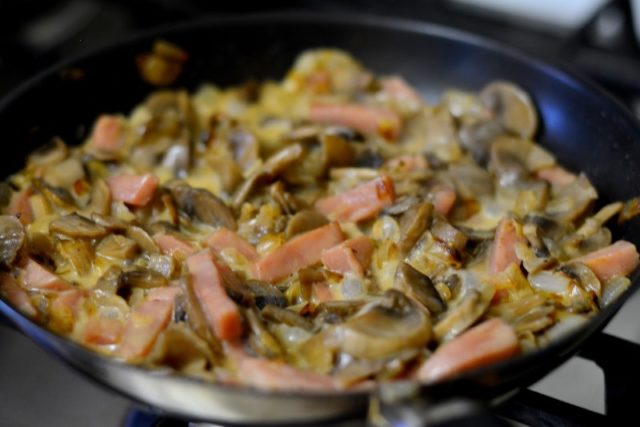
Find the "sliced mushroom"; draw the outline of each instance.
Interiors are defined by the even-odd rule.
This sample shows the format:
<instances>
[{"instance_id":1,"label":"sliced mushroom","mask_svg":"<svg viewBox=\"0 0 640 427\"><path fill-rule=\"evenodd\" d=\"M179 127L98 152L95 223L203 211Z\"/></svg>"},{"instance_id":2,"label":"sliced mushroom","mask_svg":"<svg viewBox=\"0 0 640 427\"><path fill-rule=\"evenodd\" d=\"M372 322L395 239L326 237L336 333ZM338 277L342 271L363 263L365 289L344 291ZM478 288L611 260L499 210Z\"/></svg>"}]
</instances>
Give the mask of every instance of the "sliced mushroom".
<instances>
[{"instance_id":1,"label":"sliced mushroom","mask_svg":"<svg viewBox=\"0 0 640 427\"><path fill-rule=\"evenodd\" d=\"M554 323L553 315L556 310L552 303L550 305L548 299L541 295L533 293L508 302L503 302L490 308L488 312L489 316L493 316L500 317L512 326L518 335L524 335L538 332L550 326Z\"/></svg>"},{"instance_id":2,"label":"sliced mushroom","mask_svg":"<svg viewBox=\"0 0 640 427\"><path fill-rule=\"evenodd\" d=\"M0 215L0 265L6 267L10 267L15 260L18 253L24 244L25 242L25 231L20 221L15 216L9 215Z\"/></svg>"},{"instance_id":3,"label":"sliced mushroom","mask_svg":"<svg viewBox=\"0 0 640 427\"><path fill-rule=\"evenodd\" d=\"M394 288L400 291L419 302L427 308L432 315L437 315L444 311L446 308L432 282L429 278L418 271L405 262L400 262L397 268L393 284Z\"/></svg>"},{"instance_id":4,"label":"sliced mushroom","mask_svg":"<svg viewBox=\"0 0 640 427\"><path fill-rule=\"evenodd\" d=\"M264 357L269 359L278 358L282 356L284 352L280 344L269 331L263 322L258 311L254 308L250 308L245 311L245 315L251 331L251 333L248 338L248 344L252 351L259 356Z\"/></svg>"},{"instance_id":5,"label":"sliced mushroom","mask_svg":"<svg viewBox=\"0 0 640 427\"><path fill-rule=\"evenodd\" d=\"M519 183L528 179L529 175L526 165L521 158L520 153L522 149L516 141L502 138L492 144L490 151L490 158L488 167L490 171L494 172L498 180L499 186L507 187Z\"/></svg>"},{"instance_id":6,"label":"sliced mushroom","mask_svg":"<svg viewBox=\"0 0 640 427\"><path fill-rule=\"evenodd\" d=\"M314 282L321 282L325 280L323 272L318 269L311 268L299 270L297 274L292 275L285 283L287 286L286 291L284 291L284 295L289 305L307 304L311 300L312 294L312 287ZM317 277L319 280L313 282L313 277Z\"/></svg>"},{"instance_id":7,"label":"sliced mushroom","mask_svg":"<svg viewBox=\"0 0 640 427\"><path fill-rule=\"evenodd\" d=\"M434 238L446 244L450 248L460 253L465 247L468 241L468 236L463 232L459 230L440 217L436 217L433 221L431 227L431 232Z\"/></svg>"},{"instance_id":8,"label":"sliced mushroom","mask_svg":"<svg viewBox=\"0 0 640 427\"><path fill-rule=\"evenodd\" d=\"M561 243L562 248L570 258L574 258L596 250L611 244L611 232L603 225L622 209L622 203L617 202L606 205L602 208L594 215L585 219L581 226L574 232L563 237Z\"/></svg>"},{"instance_id":9,"label":"sliced mushroom","mask_svg":"<svg viewBox=\"0 0 640 427\"><path fill-rule=\"evenodd\" d=\"M176 227L179 227L180 223L179 212L175 202L172 196L168 193L164 193L160 198L160 200L164 206L165 209L170 219L171 224Z\"/></svg>"},{"instance_id":10,"label":"sliced mushroom","mask_svg":"<svg viewBox=\"0 0 640 427\"><path fill-rule=\"evenodd\" d=\"M145 252L149 254L160 254L160 249L153 239L151 237L145 230L138 226L132 225L127 228L126 235L128 237L137 243L138 246Z\"/></svg>"},{"instance_id":11,"label":"sliced mushroom","mask_svg":"<svg viewBox=\"0 0 640 427\"><path fill-rule=\"evenodd\" d=\"M550 195L550 187L548 183L543 181L530 181L521 186L514 203L514 213L520 217L524 217L530 213L537 212L543 212L548 202Z\"/></svg>"},{"instance_id":12,"label":"sliced mushroom","mask_svg":"<svg viewBox=\"0 0 640 427\"><path fill-rule=\"evenodd\" d=\"M111 234L102 239L96 248L96 253L103 257L122 262L133 258L137 255L138 247L134 240L121 235Z\"/></svg>"},{"instance_id":13,"label":"sliced mushroom","mask_svg":"<svg viewBox=\"0 0 640 427\"><path fill-rule=\"evenodd\" d=\"M478 199L479 197L492 195L494 191L494 186L493 179L486 169L470 164L455 164L450 166L448 170L449 176L453 179L456 189L456 193L460 195L463 199Z\"/></svg>"},{"instance_id":14,"label":"sliced mushroom","mask_svg":"<svg viewBox=\"0 0 640 427\"><path fill-rule=\"evenodd\" d=\"M450 268L460 268L461 264L460 253L446 243L436 239L429 231L425 231L421 236L405 258L405 261L423 274L433 279L440 277Z\"/></svg>"},{"instance_id":15,"label":"sliced mushroom","mask_svg":"<svg viewBox=\"0 0 640 427\"><path fill-rule=\"evenodd\" d=\"M467 150L478 164L482 166L486 165L489 159L489 153L492 142L499 136L503 134L504 128L496 120L491 120L468 124L463 124L460 129L458 135L461 146Z\"/></svg>"},{"instance_id":16,"label":"sliced mushroom","mask_svg":"<svg viewBox=\"0 0 640 427\"><path fill-rule=\"evenodd\" d=\"M181 280L180 284L185 296L184 305L188 324L197 335L208 343L209 347L216 355L221 354L222 350L222 344L211 331L209 324L204 314L198 298L193 288L191 280Z\"/></svg>"},{"instance_id":17,"label":"sliced mushroom","mask_svg":"<svg viewBox=\"0 0 640 427\"><path fill-rule=\"evenodd\" d=\"M115 294L121 286L121 282L122 272L121 268L114 265L111 265L100 277L97 281L93 289L105 292L111 294Z\"/></svg>"},{"instance_id":18,"label":"sliced mushroom","mask_svg":"<svg viewBox=\"0 0 640 427\"><path fill-rule=\"evenodd\" d=\"M402 254L407 254L414 246L420 237L424 232L429 227L433 213L433 205L429 202L422 202L415 205L403 214L400 220L400 241L399 246Z\"/></svg>"},{"instance_id":19,"label":"sliced mushroom","mask_svg":"<svg viewBox=\"0 0 640 427\"><path fill-rule=\"evenodd\" d=\"M74 213L54 219L49 225L50 232L64 235L73 238L97 238L105 236L108 232L106 228L97 224L94 221Z\"/></svg>"},{"instance_id":20,"label":"sliced mushroom","mask_svg":"<svg viewBox=\"0 0 640 427\"><path fill-rule=\"evenodd\" d=\"M448 109L451 115L459 119L478 121L477 120L486 119L490 114L486 107L481 102L479 98L475 94L456 89L447 89L442 96L442 102Z\"/></svg>"},{"instance_id":21,"label":"sliced mushroom","mask_svg":"<svg viewBox=\"0 0 640 427\"><path fill-rule=\"evenodd\" d=\"M298 142L312 142L316 141L322 132L322 127L318 125L302 125L304 126L297 127L288 133L285 137L287 141Z\"/></svg>"},{"instance_id":22,"label":"sliced mushroom","mask_svg":"<svg viewBox=\"0 0 640 427\"><path fill-rule=\"evenodd\" d=\"M322 164L325 171L332 167L340 167L352 164L354 157L354 151L350 142L346 139L338 135L332 134L323 134L320 138L322 153Z\"/></svg>"},{"instance_id":23,"label":"sliced mushroom","mask_svg":"<svg viewBox=\"0 0 640 427\"><path fill-rule=\"evenodd\" d=\"M103 215L109 215L111 208L111 196L109 188L105 181L102 179L96 179L93 183L91 190L90 201L84 210L87 212L95 213Z\"/></svg>"},{"instance_id":24,"label":"sliced mushroom","mask_svg":"<svg viewBox=\"0 0 640 427\"><path fill-rule=\"evenodd\" d=\"M155 254L149 254L146 256L147 262L146 266L150 269L155 271L159 273L168 279L172 277L173 274L176 269L176 260L173 256L169 255Z\"/></svg>"},{"instance_id":25,"label":"sliced mushroom","mask_svg":"<svg viewBox=\"0 0 640 427\"><path fill-rule=\"evenodd\" d=\"M388 207L383 209L382 212L385 215L400 215L406 212L413 207L418 204L422 200L418 196L411 194L405 196L399 197L394 204Z\"/></svg>"},{"instance_id":26,"label":"sliced mushroom","mask_svg":"<svg viewBox=\"0 0 640 427\"><path fill-rule=\"evenodd\" d=\"M312 332L315 330L315 325L309 320L297 313L291 310L285 308L281 308L270 304L267 304L262 310L262 315L267 319L276 322L282 323L290 326L297 327Z\"/></svg>"},{"instance_id":27,"label":"sliced mushroom","mask_svg":"<svg viewBox=\"0 0 640 427\"><path fill-rule=\"evenodd\" d=\"M221 156L208 156L206 159L209 165L215 172L219 178L222 188L227 194L231 194L243 180L243 172L241 167L232 159Z\"/></svg>"},{"instance_id":28,"label":"sliced mushroom","mask_svg":"<svg viewBox=\"0 0 640 427\"><path fill-rule=\"evenodd\" d=\"M96 213L92 213L90 219L98 225L103 227L112 232L121 232L127 230L127 225L124 221L117 218L111 216L107 216Z\"/></svg>"},{"instance_id":29,"label":"sliced mushroom","mask_svg":"<svg viewBox=\"0 0 640 427\"><path fill-rule=\"evenodd\" d=\"M43 195L52 206L54 206L65 209L72 209L76 208L76 201L72 194L67 189L51 185L40 179L34 179L33 182L34 187Z\"/></svg>"},{"instance_id":30,"label":"sliced mushroom","mask_svg":"<svg viewBox=\"0 0 640 427\"><path fill-rule=\"evenodd\" d=\"M56 249L56 244L57 238L52 235L46 230L34 230L32 226L27 231L27 250L29 254L45 261L50 265L56 265L55 261L58 257L58 253Z\"/></svg>"},{"instance_id":31,"label":"sliced mushroom","mask_svg":"<svg viewBox=\"0 0 640 427\"><path fill-rule=\"evenodd\" d=\"M134 269L123 272L121 278L120 277L121 286L126 287L148 289L160 287L164 287L168 285L168 280L161 274L153 270L141 267L137 267Z\"/></svg>"},{"instance_id":32,"label":"sliced mushroom","mask_svg":"<svg viewBox=\"0 0 640 427\"><path fill-rule=\"evenodd\" d=\"M485 86L481 91L479 95L481 102L494 113L496 117L503 127L509 131L522 138L531 139L537 130L538 124L538 116L532 101L528 94L522 89L514 84L503 81L495 81Z\"/></svg>"},{"instance_id":33,"label":"sliced mushroom","mask_svg":"<svg viewBox=\"0 0 640 427\"><path fill-rule=\"evenodd\" d=\"M515 251L517 256L522 262L524 269L530 274L534 274L546 268L554 266L556 260L550 256L549 252L540 239L536 236L533 241L542 245L538 250L532 243L530 246L525 243L520 242L516 244ZM530 243L532 240L530 239L527 237ZM527 234L525 230L525 237Z\"/></svg>"},{"instance_id":34,"label":"sliced mushroom","mask_svg":"<svg viewBox=\"0 0 640 427\"><path fill-rule=\"evenodd\" d=\"M320 324L334 324L341 323L361 309L364 305L364 301L358 300L334 300L322 302L315 308L316 317L316 322Z\"/></svg>"},{"instance_id":35,"label":"sliced mushroom","mask_svg":"<svg viewBox=\"0 0 640 427\"><path fill-rule=\"evenodd\" d=\"M179 210L188 217L209 225L220 226L235 230L237 225L232 212L223 201L205 189L199 189L193 188L185 184L179 183L169 187L169 190L177 205Z\"/></svg>"},{"instance_id":36,"label":"sliced mushroom","mask_svg":"<svg viewBox=\"0 0 640 427\"><path fill-rule=\"evenodd\" d=\"M468 328L479 319L489 306L490 300L482 297L482 294L476 290L469 290L461 299L456 306L449 308L445 315L434 327L434 335L438 341L447 341L453 339Z\"/></svg>"},{"instance_id":37,"label":"sliced mushroom","mask_svg":"<svg viewBox=\"0 0 640 427\"><path fill-rule=\"evenodd\" d=\"M206 341L199 337L196 333L183 323L170 323L164 331L160 334L152 351L149 355L147 359L152 365L167 366L186 375L200 377L209 380L214 380L214 376L211 372L211 368L219 362L219 357L214 354Z\"/></svg>"},{"instance_id":38,"label":"sliced mushroom","mask_svg":"<svg viewBox=\"0 0 640 427\"><path fill-rule=\"evenodd\" d=\"M574 274L568 274L559 269L554 271L544 270L529 276L529 282L533 288L539 292L544 292L558 304L570 311L575 312L589 312L595 308L595 294L586 290L576 278Z\"/></svg>"},{"instance_id":39,"label":"sliced mushroom","mask_svg":"<svg viewBox=\"0 0 640 427\"><path fill-rule=\"evenodd\" d=\"M90 243L84 239L75 239L73 240L66 240L58 242L58 247L61 254L71 265L79 275L84 275L90 272L93 265L93 249Z\"/></svg>"},{"instance_id":40,"label":"sliced mushroom","mask_svg":"<svg viewBox=\"0 0 640 427\"><path fill-rule=\"evenodd\" d=\"M575 220L582 216L592 205L598 196L596 191L586 176L581 175L569 184L558 189L553 189L553 197L547 204L545 213L554 219L560 222L570 222Z\"/></svg>"},{"instance_id":41,"label":"sliced mushroom","mask_svg":"<svg viewBox=\"0 0 640 427\"><path fill-rule=\"evenodd\" d=\"M269 157L265 162L262 167L247 178L236 192L234 196L232 204L234 208L239 208L246 199L252 192L257 185L265 180L271 179L286 170L290 165L301 157L304 151L303 147L299 143L294 143L278 151Z\"/></svg>"},{"instance_id":42,"label":"sliced mushroom","mask_svg":"<svg viewBox=\"0 0 640 427\"><path fill-rule=\"evenodd\" d=\"M276 307L283 308L287 306L287 300L281 291L276 287L269 283L253 280L242 281L234 275L234 279L228 278L225 281L225 288L230 297L239 303L245 306L250 306L254 305L261 309L267 305L271 305Z\"/></svg>"},{"instance_id":43,"label":"sliced mushroom","mask_svg":"<svg viewBox=\"0 0 640 427\"><path fill-rule=\"evenodd\" d=\"M43 175L44 180L52 185L64 188L70 188L79 181L84 179L85 173L82 165L79 159L74 157L71 157L57 164L47 167L45 172Z\"/></svg>"},{"instance_id":44,"label":"sliced mushroom","mask_svg":"<svg viewBox=\"0 0 640 427\"><path fill-rule=\"evenodd\" d=\"M429 341L432 331L430 317L411 300L395 289L385 292L383 300L366 311L353 317L347 321L336 326L333 335L339 349L352 356L367 359L374 359L390 357L411 347L421 348Z\"/></svg>"},{"instance_id":45,"label":"sliced mushroom","mask_svg":"<svg viewBox=\"0 0 640 427\"><path fill-rule=\"evenodd\" d=\"M288 215L292 215L300 209L301 205L299 201L290 193L285 190L284 182L278 181L271 185L269 189L269 193L273 200L275 200L282 209L282 211Z\"/></svg>"},{"instance_id":46,"label":"sliced mushroom","mask_svg":"<svg viewBox=\"0 0 640 427\"><path fill-rule=\"evenodd\" d=\"M559 270L573 278L586 290L594 294L598 298L600 298L602 294L602 286L600 281L593 271L584 264L579 262L570 262L559 267Z\"/></svg>"},{"instance_id":47,"label":"sliced mushroom","mask_svg":"<svg viewBox=\"0 0 640 427\"><path fill-rule=\"evenodd\" d=\"M287 223L285 231L286 238L289 239L298 234L320 227L329 223L328 219L323 215L314 210L305 209L292 216Z\"/></svg>"}]
</instances>

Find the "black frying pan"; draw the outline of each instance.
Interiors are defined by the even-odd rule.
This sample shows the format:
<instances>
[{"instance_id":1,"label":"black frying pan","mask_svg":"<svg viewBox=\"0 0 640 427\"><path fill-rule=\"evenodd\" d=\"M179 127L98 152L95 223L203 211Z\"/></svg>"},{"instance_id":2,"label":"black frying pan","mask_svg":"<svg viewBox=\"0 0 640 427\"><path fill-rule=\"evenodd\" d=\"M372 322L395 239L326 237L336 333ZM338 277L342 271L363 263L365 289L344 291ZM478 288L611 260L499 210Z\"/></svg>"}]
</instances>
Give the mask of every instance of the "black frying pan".
<instances>
[{"instance_id":1,"label":"black frying pan","mask_svg":"<svg viewBox=\"0 0 640 427\"><path fill-rule=\"evenodd\" d=\"M298 53L310 47L329 46L347 49L377 73L399 73L418 86L428 99L435 99L445 88L454 86L474 90L495 79L512 80L526 89L532 95L541 116L539 140L573 171L585 171L601 194L601 203L632 197L640 193L640 127L625 109L592 84L494 42L439 26L378 18L318 16L297 13L210 20L154 31L51 69L34 78L0 102L0 133L5 151L0 160L3 176L21 169L26 154L57 134L69 143L80 142L98 113L128 111L154 89L141 81L133 60L137 54L148 51L153 40L161 36L185 48L191 57L175 86L193 89L207 80L222 85L240 83L250 78L280 78ZM0 310L25 334L94 380L155 409L194 420L240 423L273 423L314 422L363 413L370 396L360 392L341 392L329 394L295 393L270 393L213 384L136 367L102 357L35 325L0 299ZM480 397L488 401L534 382L576 352L589 336L602 329L638 285L636 272L631 290L580 329L542 349L440 384L420 388L423 398L434 400L457 396ZM615 231L616 236L640 244L640 224L632 222Z\"/></svg>"}]
</instances>

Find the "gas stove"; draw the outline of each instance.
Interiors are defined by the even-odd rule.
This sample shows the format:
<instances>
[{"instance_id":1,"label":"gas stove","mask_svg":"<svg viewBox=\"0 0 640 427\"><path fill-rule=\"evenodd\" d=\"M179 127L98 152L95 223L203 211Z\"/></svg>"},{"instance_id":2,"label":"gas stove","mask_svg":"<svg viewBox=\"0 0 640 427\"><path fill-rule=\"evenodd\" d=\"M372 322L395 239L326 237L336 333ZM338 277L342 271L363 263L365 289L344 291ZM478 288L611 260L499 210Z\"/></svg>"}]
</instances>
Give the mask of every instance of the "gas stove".
<instances>
[{"instance_id":1,"label":"gas stove","mask_svg":"<svg viewBox=\"0 0 640 427\"><path fill-rule=\"evenodd\" d=\"M269 1L269 9L293 8L327 12L367 13L440 23L481 34L507 43L544 59L592 78L616 96L640 117L640 54L634 21L635 2L594 0L595 10L584 15L580 22L542 25L545 17L527 20L528 12L500 9L496 1L453 0L425 1L416 0L373 2L358 0L288 1ZM135 1L68 0L44 2L26 0L18 2L0 2L0 96L34 73L60 60L154 26L200 18L206 15L239 14L246 10L246 4L220 6L214 2L191 0L145 0ZM616 425L631 418L637 395L634 387L640 382L639 374L633 372L640 357L640 325L635 314L640 312L640 293L631 298L602 334L593 337L580 353L536 384L519 392L491 410L489 419L498 425L563 426L602 424ZM89 382L61 364L18 333L0 324L0 425L29 426L45 424L52 427L75 425L144 427L159 426L197 426L189 421L161 417ZM364 420L347 420L344 425L364 425ZM467 424L484 425L471 419Z\"/></svg>"}]
</instances>

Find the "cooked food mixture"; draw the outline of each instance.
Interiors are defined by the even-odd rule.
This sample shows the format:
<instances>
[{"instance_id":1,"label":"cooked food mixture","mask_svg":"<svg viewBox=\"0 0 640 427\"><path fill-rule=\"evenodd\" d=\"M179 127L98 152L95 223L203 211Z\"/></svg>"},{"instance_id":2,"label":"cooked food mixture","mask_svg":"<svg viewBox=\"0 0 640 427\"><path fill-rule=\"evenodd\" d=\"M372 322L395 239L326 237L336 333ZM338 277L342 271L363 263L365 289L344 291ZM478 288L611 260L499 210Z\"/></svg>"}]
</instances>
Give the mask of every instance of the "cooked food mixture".
<instances>
[{"instance_id":1,"label":"cooked food mixture","mask_svg":"<svg viewBox=\"0 0 640 427\"><path fill-rule=\"evenodd\" d=\"M224 89L208 84L192 94L179 90L163 90L153 93L127 116L108 113L97 118L86 141L74 147L59 139L29 155L24 169L9 178L0 191L5 206L0 217L0 294L15 308L50 329L96 351L121 360L221 382L274 390L326 390L373 387L375 381L414 378L424 382L435 382L540 347L594 315L627 289L639 256L633 243L613 240L606 223L614 217L623 222L639 213L638 199L593 209L598 194L586 175L566 171L548 151L534 142L539 119L529 96L518 86L503 80L489 83L477 93L448 89L437 105L428 104L402 76L376 76L347 54L333 49L303 52L281 82L251 83Z\"/></svg>"}]
</instances>

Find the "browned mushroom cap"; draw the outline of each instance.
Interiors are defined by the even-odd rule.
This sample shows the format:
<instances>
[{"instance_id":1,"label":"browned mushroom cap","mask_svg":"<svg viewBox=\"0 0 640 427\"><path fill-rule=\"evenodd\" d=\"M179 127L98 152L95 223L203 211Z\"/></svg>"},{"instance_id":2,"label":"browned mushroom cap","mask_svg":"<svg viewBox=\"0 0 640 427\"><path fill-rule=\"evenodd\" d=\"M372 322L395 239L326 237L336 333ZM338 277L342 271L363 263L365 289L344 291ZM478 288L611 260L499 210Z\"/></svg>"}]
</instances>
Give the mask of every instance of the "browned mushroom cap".
<instances>
[{"instance_id":1,"label":"browned mushroom cap","mask_svg":"<svg viewBox=\"0 0 640 427\"><path fill-rule=\"evenodd\" d=\"M522 89L514 84L503 81L495 81L485 86L481 91L479 96L483 104L493 111L497 119L505 129L525 139L531 139L537 130L538 124L538 119L536 111L532 101L527 93Z\"/></svg>"},{"instance_id":2,"label":"browned mushroom cap","mask_svg":"<svg viewBox=\"0 0 640 427\"><path fill-rule=\"evenodd\" d=\"M0 218L0 264L6 267L10 266L14 261L18 252L22 247L25 241L25 233L22 225L16 217L9 215L2 215Z\"/></svg>"}]
</instances>

